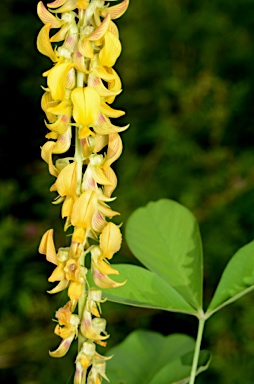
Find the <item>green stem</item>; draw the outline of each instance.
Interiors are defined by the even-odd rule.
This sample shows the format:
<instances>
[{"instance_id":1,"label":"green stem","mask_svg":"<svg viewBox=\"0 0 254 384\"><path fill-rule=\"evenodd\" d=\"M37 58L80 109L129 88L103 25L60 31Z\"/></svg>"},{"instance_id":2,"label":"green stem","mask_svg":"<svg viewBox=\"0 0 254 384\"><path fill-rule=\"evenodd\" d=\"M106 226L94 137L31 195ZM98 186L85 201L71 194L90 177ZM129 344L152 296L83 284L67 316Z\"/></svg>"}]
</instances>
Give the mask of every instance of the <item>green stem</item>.
<instances>
[{"instance_id":1,"label":"green stem","mask_svg":"<svg viewBox=\"0 0 254 384\"><path fill-rule=\"evenodd\" d=\"M75 153L74 158L77 163L77 183L76 192L78 196L81 194L82 173L82 168L83 164L82 153L81 143L79 137L78 138L79 133L79 129L80 128L76 127L75 138Z\"/></svg>"},{"instance_id":2,"label":"green stem","mask_svg":"<svg viewBox=\"0 0 254 384\"><path fill-rule=\"evenodd\" d=\"M75 138L75 157L74 155L75 160L77 163L77 191L78 197L81 193L82 171L83 162L82 153L81 142L79 138L79 127L76 127ZM83 87L84 77L84 73L78 71L77 74L77 87Z\"/></svg>"},{"instance_id":3,"label":"green stem","mask_svg":"<svg viewBox=\"0 0 254 384\"><path fill-rule=\"evenodd\" d=\"M79 127L76 127L75 134L75 154L74 158L77 163L77 189L76 191L78 196L81 194L82 190L81 191L82 178L83 156L82 151L81 142L79 138ZM82 321L82 318L85 304L86 294L86 287L84 283L84 286L82 294L78 302L78 314L81 321ZM77 87L82 87L83 89L84 83L84 73L78 71L77 74ZM79 352L83 344L86 339L85 338L82 334L80 330L79 329L78 338L78 350ZM81 266L84 266L84 255L82 255L79 260ZM85 370L84 375L82 380L82 384L86 384L86 372Z\"/></svg>"},{"instance_id":4,"label":"green stem","mask_svg":"<svg viewBox=\"0 0 254 384\"><path fill-rule=\"evenodd\" d=\"M84 285L83 292L81 297L80 298L78 302L78 314L80 319L82 320L83 313L85 305L86 291L86 287L84 283ZM78 350L79 352L81 348L83 344L83 343L86 339L85 338L79 330L78 339ZM80 259L80 265L84 265L84 255L82 255Z\"/></svg>"},{"instance_id":5,"label":"green stem","mask_svg":"<svg viewBox=\"0 0 254 384\"><path fill-rule=\"evenodd\" d=\"M77 73L77 87L82 87L83 89L84 83L84 73L79 71Z\"/></svg>"},{"instance_id":6,"label":"green stem","mask_svg":"<svg viewBox=\"0 0 254 384\"><path fill-rule=\"evenodd\" d=\"M195 380L198 363L199 356L201 343L202 339L205 321L205 320L203 317L199 319L198 333L197 336L195 348L193 360L191 374L189 384L194 384Z\"/></svg>"}]
</instances>

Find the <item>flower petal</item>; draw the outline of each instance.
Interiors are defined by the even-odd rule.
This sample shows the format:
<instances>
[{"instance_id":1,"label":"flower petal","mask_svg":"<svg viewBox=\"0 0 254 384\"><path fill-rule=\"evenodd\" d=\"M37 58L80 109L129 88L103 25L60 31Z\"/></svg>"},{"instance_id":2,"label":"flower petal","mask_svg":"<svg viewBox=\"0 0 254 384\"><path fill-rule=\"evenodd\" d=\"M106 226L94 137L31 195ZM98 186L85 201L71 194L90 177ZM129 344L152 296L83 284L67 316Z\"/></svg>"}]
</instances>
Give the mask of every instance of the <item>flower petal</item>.
<instances>
[{"instance_id":1,"label":"flower petal","mask_svg":"<svg viewBox=\"0 0 254 384\"><path fill-rule=\"evenodd\" d=\"M120 3L114 6L113 6L106 8L101 12L102 16L104 16L108 14L110 15L111 19L116 19L120 17L124 14L127 9L129 4L129 0L125 0Z\"/></svg>"},{"instance_id":2,"label":"flower petal","mask_svg":"<svg viewBox=\"0 0 254 384\"><path fill-rule=\"evenodd\" d=\"M99 27L93 32L89 35L88 34L87 39L92 40L90 41L95 41L101 39L101 37L103 37L108 29L110 21L110 16L108 13L105 18Z\"/></svg>"},{"instance_id":3,"label":"flower petal","mask_svg":"<svg viewBox=\"0 0 254 384\"><path fill-rule=\"evenodd\" d=\"M112 33L119 39L119 32L117 27L115 23L111 20L111 21L109 25L108 31L110 31Z\"/></svg>"},{"instance_id":4,"label":"flower petal","mask_svg":"<svg viewBox=\"0 0 254 384\"><path fill-rule=\"evenodd\" d=\"M39 247L39 253L46 255L46 259L50 262L56 265L58 264L58 260L56 254L56 252L53 239L53 229L51 229L47 231L46 232L42 237Z\"/></svg>"},{"instance_id":5,"label":"flower petal","mask_svg":"<svg viewBox=\"0 0 254 384\"><path fill-rule=\"evenodd\" d=\"M91 313L87 310L85 310L83 316L80 329L83 336L90 340L97 341L108 339L109 335L106 335L104 336L94 330ZM99 320L103 320L105 319L101 319Z\"/></svg>"},{"instance_id":6,"label":"flower petal","mask_svg":"<svg viewBox=\"0 0 254 384\"><path fill-rule=\"evenodd\" d=\"M52 123L47 123L45 120L45 124L48 129L54 132L55 132L60 135L61 134L65 133L68 128L68 124L70 121L69 117L65 115L61 115L63 116L59 116L59 117L56 121Z\"/></svg>"},{"instance_id":7,"label":"flower petal","mask_svg":"<svg viewBox=\"0 0 254 384\"><path fill-rule=\"evenodd\" d=\"M104 45L103 47L99 53L99 60L101 65L104 66L110 67L114 66L115 63L121 52L121 44L118 38L112 33L108 31L107 31L104 37Z\"/></svg>"},{"instance_id":8,"label":"flower petal","mask_svg":"<svg viewBox=\"0 0 254 384\"><path fill-rule=\"evenodd\" d=\"M74 281L72 281L68 289L68 295L71 300L77 300L81 297L83 292L84 282Z\"/></svg>"},{"instance_id":9,"label":"flower petal","mask_svg":"<svg viewBox=\"0 0 254 384\"><path fill-rule=\"evenodd\" d=\"M92 222L92 229L95 231L100 233L103 229L106 226L107 222L101 213L97 212L93 215Z\"/></svg>"},{"instance_id":10,"label":"flower petal","mask_svg":"<svg viewBox=\"0 0 254 384\"><path fill-rule=\"evenodd\" d=\"M98 204L98 209L103 215L108 217L111 218L117 215L120 215L120 213L112 210L110 207L105 204Z\"/></svg>"},{"instance_id":11,"label":"flower petal","mask_svg":"<svg viewBox=\"0 0 254 384\"><path fill-rule=\"evenodd\" d=\"M111 182L112 185L110 186L104 186L103 191L103 192L106 197L110 197L115 189L117 185L117 178L115 173L112 168L109 167L108 169L104 170L104 172L106 176Z\"/></svg>"},{"instance_id":12,"label":"flower petal","mask_svg":"<svg viewBox=\"0 0 254 384\"><path fill-rule=\"evenodd\" d=\"M66 23L62 25L61 29L57 32L51 37L50 38L50 42L58 42L64 40L68 31L69 31L70 27L68 23Z\"/></svg>"},{"instance_id":13,"label":"flower petal","mask_svg":"<svg viewBox=\"0 0 254 384\"><path fill-rule=\"evenodd\" d=\"M59 262L59 264L54 270L48 279L49 282L53 282L60 281L65 279L64 264L65 263Z\"/></svg>"},{"instance_id":14,"label":"flower petal","mask_svg":"<svg viewBox=\"0 0 254 384\"><path fill-rule=\"evenodd\" d=\"M76 201L74 204L71 217L71 222L73 226L75 226L82 227L86 229L90 229L92 225L92 218L94 213L95 213L97 205L97 200L96 193L93 191L86 191L81 194L81 195Z\"/></svg>"},{"instance_id":15,"label":"flower petal","mask_svg":"<svg viewBox=\"0 0 254 384\"><path fill-rule=\"evenodd\" d=\"M96 133L103 135L107 135L112 133L121 132L125 130L129 127L129 124L125 126L121 127L116 126L111 123L109 119L105 115L99 114L99 116L97 120L95 121L94 125L94 129Z\"/></svg>"},{"instance_id":16,"label":"flower petal","mask_svg":"<svg viewBox=\"0 0 254 384\"><path fill-rule=\"evenodd\" d=\"M67 131L63 134L61 134L56 142L52 153L57 154L61 154L65 152L70 148L71 142L71 128L69 127Z\"/></svg>"},{"instance_id":17,"label":"flower petal","mask_svg":"<svg viewBox=\"0 0 254 384\"><path fill-rule=\"evenodd\" d=\"M72 91L71 95L71 99L73 103L73 115L74 119L78 124L82 124L86 126L93 124L98 117L100 108L100 96L96 90L88 86L84 88L76 88Z\"/></svg>"},{"instance_id":18,"label":"flower petal","mask_svg":"<svg viewBox=\"0 0 254 384\"><path fill-rule=\"evenodd\" d=\"M54 141L48 141L42 146L41 151L41 156L43 160L47 163L48 163L49 169L50 174L54 176L58 176L58 172L52 161L52 156L53 150L56 144Z\"/></svg>"},{"instance_id":19,"label":"flower petal","mask_svg":"<svg viewBox=\"0 0 254 384\"><path fill-rule=\"evenodd\" d=\"M64 201L62 206L61 213L61 217L63 218L72 216L71 215L74 202L74 199L72 197L68 196L67 196Z\"/></svg>"},{"instance_id":20,"label":"flower petal","mask_svg":"<svg viewBox=\"0 0 254 384\"><path fill-rule=\"evenodd\" d=\"M53 12L62 13L71 11L75 9L76 7L76 0L65 0L64 2L61 0L57 0L52 3L46 5L50 8L55 8L59 6L55 4L64 4L61 6L57 10L51 11Z\"/></svg>"},{"instance_id":21,"label":"flower petal","mask_svg":"<svg viewBox=\"0 0 254 384\"><path fill-rule=\"evenodd\" d=\"M44 111L49 122L52 123L56 121L56 116L53 114L47 111L48 109L49 108L58 104L58 102L53 100L53 99L50 92L48 91L46 91L43 95L41 99L41 107L43 111Z\"/></svg>"},{"instance_id":22,"label":"flower petal","mask_svg":"<svg viewBox=\"0 0 254 384\"><path fill-rule=\"evenodd\" d=\"M49 351L50 356L52 357L59 358L64 356L68 351L73 340L75 336L76 335L73 335L66 339L63 339L58 348L54 351Z\"/></svg>"},{"instance_id":23,"label":"flower petal","mask_svg":"<svg viewBox=\"0 0 254 384\"><path fill-rule=\"evenodd\" d=\"M98 133L95 137L94 142L95 143L94 150L96 153L100 152L108 143L108 137L104 135L100 135Z\"/></svg>"},{"instance_id":24,"label":"flower petal","mask_svg":"<svg viewBox=\"0 0 254 384\"><path fill-rule=\"evenodd\" d=\"M56 0L51 3L47 3L47 6L50 8L56 8L61 6L68 0Z\"/></svg>"},{"instance_id":25,"label":"flower petal","mask_svg":"<svg viewBox=\"0 0 254 384\"><path fill-rule=\"evenodd\" d=\"M101 105L100 109L101 113L108 117L115 118L117 118L122 116L126 113L125 112L120 110L116 110L112 108L107 104L104 102L102 102Z\"/></svg>"},{"instance_id":26,"label":"flower petal","mask_svg":"<svg viewBox=\"0 0 254 384\"><path fill-rule=\"evenodd\" d=\"M77 177L77 161L76 163L75 161L70 164L64 167L59 174L55 183L55 186L60 196L70 196L74 198L76 197Z\"/></svg>"},{"instance_id":27,"label":"flower petal","mask_svg":"<svg viewBox=\"0 0 254 384\"><path fill-rule=\"evenodd\" d=\"M72 107L71 106L71 102L68 100L64 100L60 103L55 101L49 104L53 106L51 106L47 108L47 112L48 112L57 116L60 115L66 115L70 117L71 115L71 111ZM54 105L55 104L57 105Z\"/></svg>"},{"instance_id":28,"label":"flower petal","mask_svg":"<svg viewBox=\"0 0 254 384\"><path fill-rule=\"evenodd\" d=\"M94 166L92 166L88 165L89 169L90 167L92 177L96 183L103 185L111 185L111 183L107 178L104 173L102 169L98 167Z\"/></svg>"},{"instance_id":29,"label":"flower petal","mask_svg":"<svg viewBox=\"0 0 254 384\"><path fill-rule=\"evenodd\" d=\"M66 81L67 75L70 69L74 67L74 63L61 63L59 64L58 64L50 70L48 77L48 81L47 81L49 89L50 89L53 100L62 100L65 98L66 88Z\"/></svg>"},{"instance_id":30,"label":"flower petal","mask_svg":"<svg viewBox=\"0 0 254 384\"><path fill-rule=\"evenodd\" d=\"M84 369L82 364L78 361L76 361L76 368L74 378L74 384L82 384L84 375L85 373L85 369L87 368ZM87 363L89 364L84 364L88 366L87 367L91 364ZM89 361L90 363L90 360Z\"/></svg>"},{"instance_id":31,"label":"flower petal","mask_svg":"<svg viewBox=\"0 0 254 384\"><path fill-rule=\"evenodd\" d=\"M78 243L81 244L85 241L85 237L86 231L85 232L84 228L79 227L75 227L72 237L72 242Z\"/></svg>"},{"instance_id":32,"label":"flower petal","mask_svg":"<svg viewBox=\"0 0 254 384\"><path fill-rule=\"evenodd\" d=\"M94 281L96 285L100 288L116 288L124 285L127 281L127 280L121 283L118 283L109 278L108 276L101 273L98 269L93 266L92 267L92 272Z\"/></svg>"},{"instance_id":33,"label":"flower petal","mask_svg":"<svg viewBox=\"0 0 254 384\"><path fill-rule=\"evenodd\" d=\"M89 0L76 0L76 7L79 9L85 9L83 10L87 9L87 8L89 4Z\"/></svg>"},{"instance_id":34,"label":"flower petal","mask_svg":"<svg viewBox=\"0 0 254 384\"><path fill-rule=\"evenodd\" d=\"M115 96L121 93L122 90L113 91L106 88L101 79L97 77L96 77L93 73L89 75L88 79L88 83L89 87L96 89L100 96L104 97Z\"/></svg>"},{"instance_id":35,"label":"flower petal","mask_svg":"<svg viewBox=\"0 0 254 384\"><path fill-rule=\"evenodd\" d=\"M119 134L117 133L113 133L109 134L109 140L107 154L106 159L103 165L103 169L108 169L114 161L116 161L120 156L122 152L123 147L121 138Z\"/></svg>"},{"instance_id":36,"label":"flower petal","mask_svg":"<svg viewBox=\"0 0 254 384\"><path fill-rule=\"evenodd\" d=\"M80 53L86 58L94 59L94 53L93 48L91 42L87 39L86 38L84 39L79 41L78 48Z\"/></svg>"},{"instance_id":37,"label":"flower petal","mask_svg":"<svg viewBox=\"0 0 254 384\"><path fill-rule=\"evenodd\" d=\"M118 252L121 246L122 240L122 236L121 232L119 228L115 223L109 222L103 230L100 236L100 247L103 252L103 257L109 259L113 257L114 253Z\"/></svg>"},{"instance_id":38,"label":"flower petal","mask_svg":"<svg viewBox=\"0 0 254 384\"><path fill-rule=\"evenodd\" d=\"M52 289L53 290L47 291L47 293L52 294L58 293L59 292L67 288L67 287L69 283L70 282L67 279L61 280L57 286Z\"/></svg>"},{"instance_id":39,"label":"flower petal","mask_svg":"<svg viewBox=\"0 0 254 384\"><path fill-rule=\"evenodd\" d=\"M73 55L73 60L75 67L75 69L81 72L83 72L87 74L89 73L86 66L84 57L83 56L78 50L76 50Z\"/></svg>"},{"instance_id":40,"label":"flower petal","mask_svg":"<svg viewBox=\"0 0 254 384\"><path fill-rule=\"evenodd\" d=\"M51 28L51 25L52 24L48 23L47 24L43 26L38 35L37 40L37 47L38 51L44 55L49 57L53 62L56 62L57 61L57 57L51 45L49 38L49 32Z\"/></svg>"},{"instance_id":41,"label":"flower petal","mask_svg":"<svg viewBox=\"0 0 254 384\"><path fill-rule=\"evenodd\" d=\"M119 273L118 271L110 266L110 264L109 264L103 260L99 259L99 257L96 261L93 257L92 259L92 262L93 266L97 269L103 274L105 275L114 274L118 275Z\"/></svg>"},{"instance_id":42,"label":"flower petal","mask_svg":"<svg viewBox=\"0 0 254 384\"><path fill-rule=\"evenodd\" d=\"M39 17L44 24L46 24L50 23L51 24L51 28L60 28L63 22L59 19L53 15L47 10L42 1L40 1L37 6L37 13Z\"/></svg>"},{"instance_id":43,"label":"flower petal","mask_svg":"<svg viewBox=\"0 0 254 384\"><path fill-rule=\"evenodd\" d=\"M120 93L122 86L120 78L116 72L113 68L107 68L108 72L114 75L114 80L108 82L108 89L112 92L116 92L116 94ZM111 97L107 97L105 101L110 104L112 104L115 99L116 96L109 96Z\"/></svg>"}]
</instances>

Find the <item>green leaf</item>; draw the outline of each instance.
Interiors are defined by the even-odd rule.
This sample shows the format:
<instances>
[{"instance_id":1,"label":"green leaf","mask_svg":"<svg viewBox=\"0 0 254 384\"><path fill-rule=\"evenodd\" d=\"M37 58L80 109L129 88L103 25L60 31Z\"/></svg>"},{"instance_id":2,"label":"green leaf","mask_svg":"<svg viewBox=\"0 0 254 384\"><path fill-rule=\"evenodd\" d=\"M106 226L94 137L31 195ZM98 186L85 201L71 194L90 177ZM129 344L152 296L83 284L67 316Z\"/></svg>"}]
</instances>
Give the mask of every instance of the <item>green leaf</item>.
<instances>
[{"instance_id":1,"label":"green leaf","mask_svg":"<svg viewBox=\"0 0 254 384\"><path fill-rule=\"evenodd\" d=\"M149 384L188 384L190 379L190 375L192 366L193 355L194 351L184 355L178 358L166 365L160 370ZM207 369L208 369L211 360L211 356L210 352L206 350L202 350L199 356L198 367L196 372L196 376Z\"/></svg>"},{"instance_id":2,"label":"green leaf","mask_svg":"<svg viewBox=\"0 0 254 384\"><path fill-rule=\"evenodd\" d=\"M202 246L200 234L197 222L193 215L187 208L172 200L163 199L156 202L151 202L145 207L137 209L130 217L127 223L126 230L126 236L129 247L133 253L146 267L166 281L170 285L191 305L197 310L202 308L202 275L203 271L202 252Z\"/></svg>"},{"instance_id":3,"label":"green leaf","mask_svg":"<svg viewBox=\"0 0 254 384\"><path fill-rule=\"evenodd\" d=\"M217 288L210 304L207 311L207 315L211 316L215 312L227 305L231 303L250 291L254 289L254 241L253 241L238 250L231 259L228 263L223 273Z\"/></svg>"},{"instance_id":4,"label":"green leaf","mask_svg":"<svg viewBox=\"0 0 254 384\"><path fill-rule=\"evenodd\" d=\"M110 350L106 355L114 355L112 359L107 362L107 375L112 383L117 384L170 384L180 380L185 384L186 377L189 377L195 345L195 340L186 335L180 334L174 334L167 336L162 336L161 334L149 331L137 330L132 333L120 344ZM201 365L197 371L200 372L208 367L209 361L207 353L203 352L201 355Z\"/></svg>"},{"instance_id":5,"label":"green leaf","mask_svg":"<svg viewBox=\"0 0 254 384\"><path fill-rule=\"evenodd\" d=\"M164 280L154 273L148 270L138 266L121 264L116 266L114 263L113 267L119 271L119 276L114 276L114 280L118 281L118 282L127 280L127 283L123 286L117 288L107 289L103 289L103 296L108 298L108 300L124 304L148 308L155 308L164 310L180 312L184 313L195 314L196 312L182 297L175 289L164 281Z\"/></svg>"}]
</instances>

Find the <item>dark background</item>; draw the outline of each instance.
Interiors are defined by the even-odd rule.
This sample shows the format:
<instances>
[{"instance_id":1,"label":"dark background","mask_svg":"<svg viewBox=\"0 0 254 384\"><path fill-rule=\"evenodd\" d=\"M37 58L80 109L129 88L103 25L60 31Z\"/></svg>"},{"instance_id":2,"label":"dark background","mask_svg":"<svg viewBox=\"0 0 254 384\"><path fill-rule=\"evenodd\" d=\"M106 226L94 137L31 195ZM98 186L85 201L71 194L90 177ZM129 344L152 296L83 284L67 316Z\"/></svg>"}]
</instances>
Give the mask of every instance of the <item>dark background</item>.
<instances>
[{"instance_id":1,"label":"dark background","mask_svg":"<svg viewBox=\"0 0 254 384\"><path fill-rule=\"evenodd\" d=\"M122 134L124 149L123 155L114 165L119 181L113 208L121 212L120 221L125 222L135 208L162 197L175 199L193 211L199 220L204 245L205 279L205 305L209 303L223 268L236 250L254 237L254 44L254 0L155 0L132 0L127 12L117 23L120 30L123 52L115 67L123 81L123 91L114 104L128 113L116 123L123 125L131 122L129 130ZM48 191L54 180L48 173L47 166L40 158L40 148L45 141L44 115L40 108L40 99L43 92L39 85L46 85L40 74L51 67L51 61L37 52L35 44L37 34L42 25L36 14L37 0L2 0L0 8L0 77L1 87L0 158L0 381L21 384L65 384L72 378L76 348L75 343L66 358L57 360L48 357L48 350L56 347L61 339L53 334L55 310L65 302L63 295L50 296L45 292L53 286L47 280L52 268L37 251L40 238L48 228L55 228L59 247L63 238L59 207L51 204L54 195ZM216 314L207 322L202 346L214 353L210 369L198 378L197 383L240 384L253 384L254 338L254 295L250 294ZM156 330L166 335L175 332L183 332L196 337L197 320L185 316L106 303L103 307L103 313L108 322L108 330L111 335L108 346L113 346L136 328ZM125 243L115 261L136 263Z\"/></svg>"}]
</instances>

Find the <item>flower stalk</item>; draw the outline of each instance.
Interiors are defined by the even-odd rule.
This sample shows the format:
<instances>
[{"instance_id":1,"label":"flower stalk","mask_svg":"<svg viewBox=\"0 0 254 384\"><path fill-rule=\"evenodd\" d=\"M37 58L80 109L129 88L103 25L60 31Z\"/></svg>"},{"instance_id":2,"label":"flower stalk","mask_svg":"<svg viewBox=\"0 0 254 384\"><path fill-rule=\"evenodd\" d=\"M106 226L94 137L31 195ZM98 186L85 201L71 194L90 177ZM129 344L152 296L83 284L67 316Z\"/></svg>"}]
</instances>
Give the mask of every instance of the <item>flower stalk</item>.
<instances>
[{"instance_id":1,"label":"flower stalk","mask_svg":"<svg viewBox=\"0 0 254 384\"><path fill-rule=\"evenodd\" d=\"M119 226L108 220L119 214L111 209L109 203L115 199L112 195L117 185L117 178L111 166L118 159L122 151L122 143L119 133L129 128L114 125L110 120L124 115L124 111L112 109L111 105L121 90L121 80L113 67L121 52L121 46L118 29L113 20L121 16L127 9L129 1L125 0L113 6L103 0L56 0L46 6L40 1L37 8L38 15L44 25L38 34L37 43L38 50L53 61L54 66L42 75L48 80L42 97L41 106L46 115L45 124L49 131L46 135L47 141L41 148L42 159L47 163L50 174L57 179L49 190L58 192L53 204L62 204L61 215L65 220L64 231L69 230L72 234L69 246L56 249L53 238L53 229L47 230L40 241L39 252L45 255L47 260L56 266L48 280L58 284L48 293L53 294L66 289L69 300L64 306L56 311L57 325L54 332L63 339L58 348L49 354L53 357L62 357L67 353L73 340L79 338L74 384L100 384L102 379L108 380L105 371L107 358L96 353L96 343L105 347L108 336L106 329L106 320L102 318L100 304L105 301L102 297L101 288L114 288L125 284L116 282L107 275L119 273L109 263L115 253L120 249L122 238ZM85 258L91 256L91 268L94 284L88 285ZM69 153L74 143L75 147L74 155ZM53 155L63 155L54 162Z\"/></svg>"}]
</instances>

